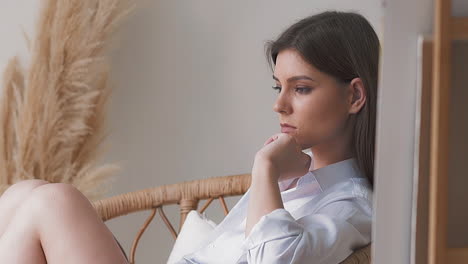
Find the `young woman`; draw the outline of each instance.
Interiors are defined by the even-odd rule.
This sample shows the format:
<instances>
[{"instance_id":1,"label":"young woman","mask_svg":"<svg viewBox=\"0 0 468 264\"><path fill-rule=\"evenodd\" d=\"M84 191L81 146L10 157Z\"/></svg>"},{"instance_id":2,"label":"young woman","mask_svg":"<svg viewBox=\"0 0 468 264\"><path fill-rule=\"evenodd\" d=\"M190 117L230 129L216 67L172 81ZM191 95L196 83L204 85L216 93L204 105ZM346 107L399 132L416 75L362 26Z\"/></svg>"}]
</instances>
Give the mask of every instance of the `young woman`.
<instances>
[{"instance_id":1,"label":"young woman","mask_svg":"<svg viewBox=\"0 0 468 264\"><path fill-rule=\"evenodd\" d=\"M300 20L281 34L277 40L267 45L267 55L274 69L273 78L278 95L273 110L278 113L282 132L272 136L256 154L252 172L252 183L249 190L216 228L207 241L196 251L176 263L340 263L356 249L371 243L373 167L375 131L377 82L379 50L379 40L372 27L364 17L355 13L326 12ZM302 152L311 149L311 156Z\"/></svg>"},{"instance_id":2,"label":"young woman","mask_svg":"<svg viewBox=\"0 0 468 264\"><path fill-rule=\"evenodd\" d=\"M274 107L279 116L281 132L272 136L256 154L252 172L252 183L249 190L197 251L186 256L177 263L339 263L356 249L370 243L371 235L373 170L379 41L370 24L359 14L338 12L325 12L302 20L288 28L277 40L268 44L267 53L274 69L273 77L278 95ZM21 182L8 189L0 200L0 259L5 263L94 263L105 264L128 263L112 235L96 214L88 200L74 188L65 184L51 184L35 180ZM311 150L309 155L302 150Z\"/></svg>"}]
</instances>

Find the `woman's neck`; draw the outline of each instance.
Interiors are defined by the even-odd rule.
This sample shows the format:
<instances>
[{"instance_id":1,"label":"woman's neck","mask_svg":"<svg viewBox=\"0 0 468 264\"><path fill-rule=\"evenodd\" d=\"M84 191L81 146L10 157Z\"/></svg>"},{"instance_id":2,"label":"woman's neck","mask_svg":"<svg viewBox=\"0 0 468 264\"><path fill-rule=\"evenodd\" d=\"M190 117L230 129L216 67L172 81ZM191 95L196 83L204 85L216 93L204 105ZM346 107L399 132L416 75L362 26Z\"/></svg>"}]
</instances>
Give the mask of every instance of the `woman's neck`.
<instances>
[{"instance_id":1,"label":"woman's neck","mask_svg":"<svg viewBox=\"0 0 468 264\"><path fill-rule=\"evenodd\" d=\"M323 144L317 145L311 148L313 155L313 170L319 169L332 164L348 159L352 158L353 156L351 149L347 144L340 142L333 142L332 144L328 143L329 144Z\"/></svg>"}]
</instances>

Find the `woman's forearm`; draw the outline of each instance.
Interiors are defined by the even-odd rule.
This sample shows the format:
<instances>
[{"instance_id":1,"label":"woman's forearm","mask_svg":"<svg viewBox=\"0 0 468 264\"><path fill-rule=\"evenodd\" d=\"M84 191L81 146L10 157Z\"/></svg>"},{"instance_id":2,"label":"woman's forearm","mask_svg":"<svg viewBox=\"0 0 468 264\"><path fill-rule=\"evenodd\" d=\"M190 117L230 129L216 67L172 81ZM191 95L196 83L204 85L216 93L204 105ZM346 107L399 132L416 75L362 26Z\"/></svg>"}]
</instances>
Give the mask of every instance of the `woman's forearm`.
<instances>
[{"instance_id":1,"label":"woman's forearm","mask_svg":"<svg viewBox=\"0 0 468 264\"><path fill-rule=\"evenodd\" d=\"M284 208L278 184L278 180L279 176L277 171L271 163L267 162L256 162L252 171L252 181L250 189L250 193L247 218L246 223L245 236L247 237L255 224L259 221L261 217L279 208Z\"/></svg>"}]
</instances>

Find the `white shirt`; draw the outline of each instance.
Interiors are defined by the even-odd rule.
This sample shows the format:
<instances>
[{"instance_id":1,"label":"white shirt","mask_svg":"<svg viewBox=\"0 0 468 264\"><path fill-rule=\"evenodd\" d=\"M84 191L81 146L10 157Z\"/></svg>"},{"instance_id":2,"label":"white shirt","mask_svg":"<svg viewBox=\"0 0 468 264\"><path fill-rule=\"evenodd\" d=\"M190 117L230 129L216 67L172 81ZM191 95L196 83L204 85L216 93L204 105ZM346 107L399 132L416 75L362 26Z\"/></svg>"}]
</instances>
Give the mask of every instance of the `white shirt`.
<instances>
[{"instance_id":1,"label":"white shirt","mask_svg":"<svg viewBox=\"0 0 468 264\"><path fill-rule=\"evenodd\" d=\"M296 187L287 189L294 179L279 182L284 209L277 209L262 217L252 229L249 235L245 238L245 228L250 188L244 195L220 224L213 231L205 242L200 245L198 250L191 254L185 256L179 263L199 263L205 264L220 263L224 264L235 263L266 263L270 264L279 263L340 263L356 249L369 244L371 239L372 201L372 190L366 178L362 176L354 159L349 159L309 172L298 179Z\"/></svg>"}]
</instances>

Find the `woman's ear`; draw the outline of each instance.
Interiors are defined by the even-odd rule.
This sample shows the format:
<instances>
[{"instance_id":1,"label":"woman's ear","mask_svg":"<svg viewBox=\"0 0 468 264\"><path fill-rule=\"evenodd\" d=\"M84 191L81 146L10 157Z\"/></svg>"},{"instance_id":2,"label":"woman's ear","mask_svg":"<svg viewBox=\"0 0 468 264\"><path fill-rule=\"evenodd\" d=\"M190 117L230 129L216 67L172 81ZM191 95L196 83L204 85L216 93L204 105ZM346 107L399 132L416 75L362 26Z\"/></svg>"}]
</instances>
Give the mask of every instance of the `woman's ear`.
<instances>
[{"instance_id":1,"label":"woman's ear","mask_svg":"<svg viewBox=\"0 0 468 264\"><path fill-rule=\"evenodd\" d=\"M363 83L361 79L362 78L355 78L350 82L349 87L349 95L348 100L349 98L349 114L356 114L362 109L365 104L366 100L366 91Z\"/></svg>"}]
</instances>

